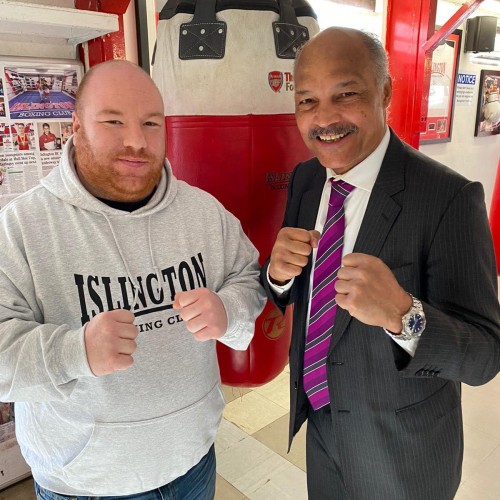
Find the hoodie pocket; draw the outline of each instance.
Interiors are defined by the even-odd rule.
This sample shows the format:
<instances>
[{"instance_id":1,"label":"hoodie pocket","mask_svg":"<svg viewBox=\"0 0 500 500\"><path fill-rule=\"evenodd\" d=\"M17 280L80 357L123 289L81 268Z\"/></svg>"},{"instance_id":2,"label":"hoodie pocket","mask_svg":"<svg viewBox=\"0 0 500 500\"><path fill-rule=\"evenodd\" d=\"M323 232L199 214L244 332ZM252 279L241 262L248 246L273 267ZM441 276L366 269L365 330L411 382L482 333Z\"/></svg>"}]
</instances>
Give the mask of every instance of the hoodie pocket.
<instances>
[{"instance_id":1,"label":"hoodie pocket","mask_svg":"<svg viewBox=\"0 0 500 500\"><path fill-rule=\"evenodd\" d=\"M151 489L167 483L184 474L204 456L214 441L224 406L224 399L218 383L205 397L192 405L176 412L157 418L136 422L95 422L91 437L79 454L61 470L68 483L75 489L80 488L91 495L103 495L112 491L114 495L126 495Z\"/></svg>"}]
</instances>

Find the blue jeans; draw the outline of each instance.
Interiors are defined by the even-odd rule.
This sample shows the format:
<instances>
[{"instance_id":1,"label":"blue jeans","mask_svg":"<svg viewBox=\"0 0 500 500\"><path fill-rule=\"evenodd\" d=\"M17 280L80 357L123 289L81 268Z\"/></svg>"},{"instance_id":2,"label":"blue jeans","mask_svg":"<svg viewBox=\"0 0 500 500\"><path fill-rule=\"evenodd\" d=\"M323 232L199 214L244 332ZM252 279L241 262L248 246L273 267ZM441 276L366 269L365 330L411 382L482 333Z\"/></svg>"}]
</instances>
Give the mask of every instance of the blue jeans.
<instances>
[{"instance_id":1,"label":"blue jeans","mask_svg":"<svg viewBox=\"0 0 500 500\"><path fill-rule=\"evenodd\" d=\"M216 465L215 450L213 444L208 453L201 459L199 463L190 469L186 474L159 488L150 491L123 496L108 496L102 497L80 496L70 496L58 494L40 487L35 481L35 491L37 500L146 500L212 500L215 495Z\"/></svg>"}]
</instances>

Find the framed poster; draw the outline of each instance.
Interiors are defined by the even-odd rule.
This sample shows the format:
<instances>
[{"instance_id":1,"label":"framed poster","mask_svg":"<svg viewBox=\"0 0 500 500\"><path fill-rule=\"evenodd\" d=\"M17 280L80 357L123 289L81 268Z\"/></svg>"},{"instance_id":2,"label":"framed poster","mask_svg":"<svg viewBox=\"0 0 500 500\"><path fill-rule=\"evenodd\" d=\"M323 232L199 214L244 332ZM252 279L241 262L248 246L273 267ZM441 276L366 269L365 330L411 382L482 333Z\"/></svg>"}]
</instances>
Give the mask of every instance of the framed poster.
<instances>
[{"instance_id":1,"label":"framed poster","mask_svg":"<svg viewBox=\"0 0 500 500\"><path fill-rule=\"evenodd\" d=\"M500 104L499 100L500 80L500 71L496 70L481 70L476 117L475 126L475 136L485 136L500 134Z\"/></svg>"},{"instance_id":2,"label":"framed poster","mask_svg":"<svg viewBox=\"0 0 500 500\"><path fill-rule=\"evenodd\" d=\"M456 80L460 53L462 30L456 30L448 36L445 41L435 49L432 55L432 62L428 104L426 130L421 133L420 140L422 144L430 143L447 142L451 141L451 136L455 94Z\"/></svg>"},{"instance_id":3,"label":"framed poster","mask_svg":"<svg viewBox=\"0 0 500 500\"><path fill-rule=\"evenodd\" d=\"M77 89L83 75L83 67L80 61L74 60L0 56L0 208L14 198L37 184L59 161L64 143L72 132L72 117Z\"/></svg>"}]
</instances>

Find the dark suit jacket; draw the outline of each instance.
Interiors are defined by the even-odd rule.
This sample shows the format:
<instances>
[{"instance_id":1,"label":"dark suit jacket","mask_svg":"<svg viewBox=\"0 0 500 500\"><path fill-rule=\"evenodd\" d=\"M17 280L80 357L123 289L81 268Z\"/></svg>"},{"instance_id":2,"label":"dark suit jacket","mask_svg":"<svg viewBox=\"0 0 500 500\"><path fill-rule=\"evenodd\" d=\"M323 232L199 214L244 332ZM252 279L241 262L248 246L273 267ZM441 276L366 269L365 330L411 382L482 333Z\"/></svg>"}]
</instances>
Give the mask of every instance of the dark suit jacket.
<instances>
[{"instance_id":1,"label":"dark suit jacket","mask_svg":"<svg viewBox=\"0 0 500 500\"><path fill-rule=\"evenodd\" d=\"M482 186L463 177L406 145L391 131L390 143L377 179L353 251L377 256L389 266L402 287L423 302L427 325L413 359L380 328L366 325L353 318L344 310L338 309L327 362L327 369L335 438L347 490L353 500L437 500L452 499L460 482L463 447L460 382L474 385L485 384L500 370L500 318L494 253L486 213ZM269 259L262 270L262 281L270 298L283 312L287 304L294 304L293 330L290 351L290 382L291 386L290 441L307 417L307 401L302 382L303 359L311 261L296 280L288 296L279 298L272 292L265 277ZM314 228L326 171L315 158L297 166L291 175L283 227Z\"/></svg>"}]
</instances>

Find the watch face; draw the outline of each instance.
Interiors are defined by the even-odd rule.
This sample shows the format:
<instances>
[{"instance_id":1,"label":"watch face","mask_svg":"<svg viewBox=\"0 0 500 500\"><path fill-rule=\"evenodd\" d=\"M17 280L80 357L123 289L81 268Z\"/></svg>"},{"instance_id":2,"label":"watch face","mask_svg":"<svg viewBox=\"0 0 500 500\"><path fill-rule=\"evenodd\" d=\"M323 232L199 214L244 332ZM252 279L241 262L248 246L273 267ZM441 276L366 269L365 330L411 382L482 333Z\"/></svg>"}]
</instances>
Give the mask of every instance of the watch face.
<instances>
[{"instance_id":1,"label":"watch face","mask_svg":"<svg viewBox=\"0 0 500 500\"><path fill-rule=\"evenodd\" d=\"M414 314L409 318L408 322L408 326L412 333L417 333L421 332L424 326L424 321L421 315L419 314Z\"/></svg>"}]
</instances>

